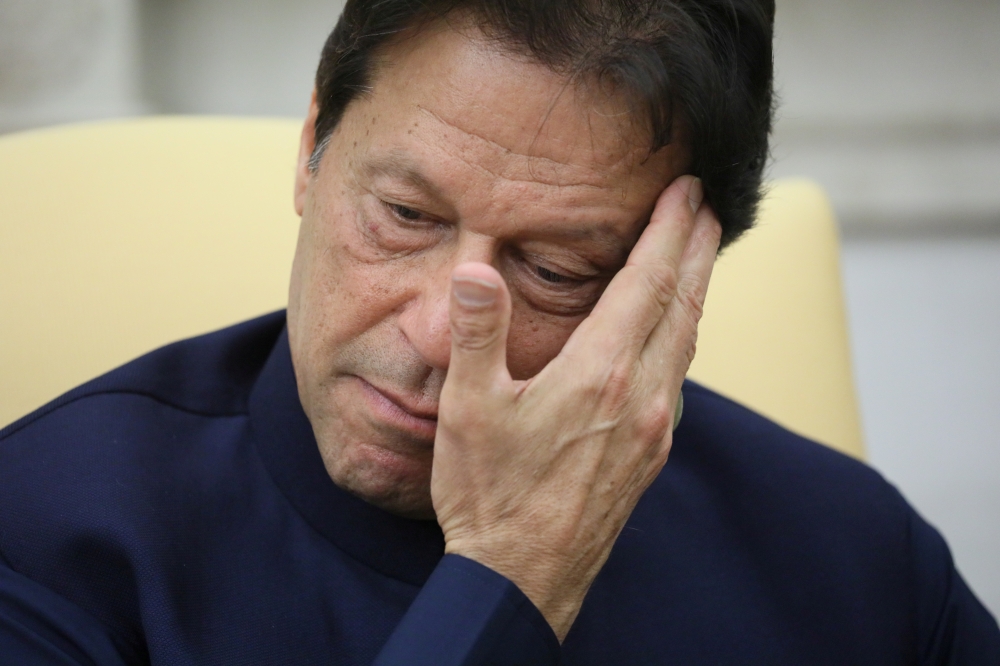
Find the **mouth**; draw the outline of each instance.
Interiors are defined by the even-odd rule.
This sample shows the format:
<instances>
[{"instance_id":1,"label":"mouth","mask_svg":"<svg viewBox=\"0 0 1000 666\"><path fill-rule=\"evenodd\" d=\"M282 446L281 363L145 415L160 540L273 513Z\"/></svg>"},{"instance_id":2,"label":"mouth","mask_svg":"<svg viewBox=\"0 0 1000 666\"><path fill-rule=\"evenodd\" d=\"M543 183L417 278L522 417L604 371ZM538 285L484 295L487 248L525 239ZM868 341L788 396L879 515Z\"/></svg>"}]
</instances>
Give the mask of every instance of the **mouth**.
<instances>
[{"instance_id":1,"label":"mouth","mask_svg":"<svg viewBox=\"0 0 1000 666\"><path fill-rule=\"evenodd\" d=\"M377 387L360 377L355 376L371 411L378 420L397 429L402 430L418 438L433 441L437 426L437 411L436 406L432 409L418 405L390 390Z\"/></svg>"}]
</instances>

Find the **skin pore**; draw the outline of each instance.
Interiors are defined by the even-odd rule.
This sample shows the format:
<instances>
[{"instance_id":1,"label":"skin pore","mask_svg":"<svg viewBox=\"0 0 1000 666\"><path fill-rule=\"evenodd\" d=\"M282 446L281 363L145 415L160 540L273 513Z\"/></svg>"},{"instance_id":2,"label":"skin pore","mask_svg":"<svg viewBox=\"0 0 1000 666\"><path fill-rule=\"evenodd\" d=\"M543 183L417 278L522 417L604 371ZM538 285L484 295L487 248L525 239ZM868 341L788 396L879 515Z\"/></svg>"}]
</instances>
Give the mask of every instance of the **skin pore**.
<instances>
[{"instance_id":1,"label":"skin pore","mask_svg":"<svg viewBox=\"0 0 1000 666\"><path fill-rule=\"evenodd\" d=\"M430 487L439 397L447 375L452 347L449 312L452 269L469 261L493 266L510 293L511 321L507 339L507 368L514 379L529 379L545 368L592 309L646 225L659 194L686 169L687 153L675 144L649 156L647 136L620 97L599 86L576 84L543 66L501 51L471 28L440 21L387 47L370 91L349 104L315 171L307 168L314 146L315 99L304 127L295 192L295 206L302 220L289 297L288 330L300 398L311 421L328 474L339 486L386 510L409 517L434 518Z\"/></svg>"}]
</instances>

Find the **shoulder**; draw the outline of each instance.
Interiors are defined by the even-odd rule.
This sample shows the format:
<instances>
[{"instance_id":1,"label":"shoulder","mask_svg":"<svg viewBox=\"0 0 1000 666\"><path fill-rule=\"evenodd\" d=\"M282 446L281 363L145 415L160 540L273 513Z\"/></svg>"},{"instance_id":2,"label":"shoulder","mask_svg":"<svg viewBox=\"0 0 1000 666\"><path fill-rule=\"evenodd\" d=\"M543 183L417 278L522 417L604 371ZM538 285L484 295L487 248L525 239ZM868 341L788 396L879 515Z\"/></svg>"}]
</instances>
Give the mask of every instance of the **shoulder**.
<instances>
[{"instance_id":1,"label":"shoulder","mask_svg":"<svg viewBox=\"0 0 1000 666\"><path fill-rule=\"evenodd\" d=\"M771 594L801 617L822 617L823 626L843 628L842 636L865 636L869 642L863 653L872 656L885 649L888 636L901 637L901 651L921 656L922 663L950 663L974 657L975 664L1000 659L1000 633L994 620L959 576L945 541L880 474L862 462L793 433L738 404L703 387L688 382L685 386L685 414L676 441L674 467L661 477L657 491L661 501L685 492L704 499L694 512L721 531L730 531L729 550L736 557L745 556L770 584Z\"/></svg>"},{"instance_id":2,"label":"shoulder","mask_svg":"<svg viewBox=\"0 0 1000 666\"><path fill-rule=\"evenodd\" d=\"M157 474L156 465L183 465L185 449L217 433L219 422L239 420L245 416L251 388L284 325L284 313L276 313L209 334L167 345L74 389L0 431L0 506L15 507L45 494L68 499L74 492L93 494L87 483L122 486L132 477ZM0 519L7 526L14 517L11 510L0 510ZM24 497L14 497L17 488L23 490ZM160 468L158 476L164 478L166 470Z\"/></svg>"},{"instance_id":3,"label":"shoulder","mask_svg":"<svg viewBox=\"0 0 1000 666\"><path fill-rule=\"evenodd\" d=\"M723 615L732 624L771 638L758 646L762 650L791 650L796 641L807 643L806 653L827 651L842 663L895 663L893 655L912 649L914 617L918 587L914 572L912 532L913 512L892 485L865 464L791 432L740 405L691 382L684 386L685 408L667 464L641 501L620 540L622 569L655 570L642 578L645 585L684 599L684 607L698 609L704 616Z\"/></svg>"},{"instance_id":4,"label":"shoulder","mask_svg":"<svg viewBox=\"0 0 1000 666\"><path fill-rule=\"evenodd\" d=\"M247 442L247 405L253 384L284 327L284 313L277 313L158 349L69 392L0 431L0 562L34 583L48 588L108 624L123 645L139 645L139 578L158 562L174 561L178 552L195 553L215 532L218 511L205 511L203 507L243 501L248 474L259 467Z\"/></svg>"},{"instance_id":5,"label":"shoulder","mask_svg":"<svg viewBox=\"0 0 1000 666\"><path fill-rule=\"evenodd\" d=\"M115 534L143 522L147 530L151 517L187 498L214 491L206 479L232 469L245 426L248 398L255 379L284 327L284 313L277 313L210 334L165 346L71 391L0 431L0 551L12 565L39 555L42 548L58 549L85 533Z\"/></svg>"},{"instance_id":6,"label":"shoulder","mask_svg":"<svg viewBox=\"0 0 1000 666\"><path fill-rule=\"evenodd\" d=\"M120 491L132 483L137 491L152 483L178 483L183 470L194 474L205 451L222 438L225 423L236 424L245 419L249 395L255 380L284 325L284 313L276 313L216 332L167 345L76 388L0 431L0 521L0 527L9 533L11 524L35 511L53 511L52 501L68 505L95 504L117 486L119 501L107 501L107 507L122 506Z\"/></svg>"},{"instance_id":7,"label":"shoulder","mask_svg":"<svg viewBox=\"0 0 1000 666\"><path fill-rule=\"evenodd\" d=\"M727 558L771 581L771 592L802 611L824 605L845 610L862 603L879 610L883 622L891 616L894 627L905 626L915 600L914 548L914 522L920 519L897 490L868 465L796 434L738 404L701 386L685 384L685 412L667 466L650 490L646 516L656 521L655 513L677 512L669 520L672 532L717 545ZM808 595L813 601L804 606L797 596Z\"/></svg>"},{"instance_id":8,"label":"shoulder","mask_svg":"<svg viewBox=\"0 0 1000 666\"><path fill-rule=\"evenodd\" d=\"M284 312L277 312L211 333L170 344L155 350L74 389L0 430L0 443L73 404L97 397L118 394L144 397L179 410L210 415L245 413L247 397L254 379L265 361L284 325Z\"/></svg>"},{"instance_id":9,"label":"shoulder","mask_svg":"<svg viewBox=\"0 0 1000 666\"><path fill-rule=\"evenodd\" d=\"M745 493L802 510L863 510L871 518L876 517L871 512L886 511L893 517L902 519L909 508L896 489L877 472L863 462L792 432L736 402L690 381L684 385L685 413L676 435L671 461L679 467L710 477L713 483L723 483L735 493Z\"/></svg>"},{"instance_id":10,"label":"shoulder","mask_svg":"<svg viewBox=\"0 0 1000 666\"><path fill-rule=\"evenodd\" d=\"M284 326L284 312L278 312L205 335L167 345L80 386L0 430L0 497L8 495L13 486L44 486L58 484L61 492L78 485L88 469L97 475L125 477L141 471L144 454L179 452L183 448L169 443L185 432L192 433L216 420L244 417L253 384ZM9 517L9 512L1 512L0 517Z\"/></svg>"},{"instance_id":11,"label":"shoulder","mask_svg":"<svg viewBox=\"0 0 1000 666\"><path fill-rule=\"evenodd\" d=\"M568 645L579 653L602 654L609 664L632 650L643 653L642 663L670 648L681 663L702 662L711 654L721 664L736 655L755 654L762 663L918 663L918 656L955 654L962 648L993 654L997 626L961 582L942 538L911 509L896 489L866 464L791 432L736 403L690 381L684 385L685 407L667 464L636 507L592 589ZM627 641L607 633L604 628L621 617L628 617ZM952 663L932 656L921 663Z\"/></svg>"}]
</instances>

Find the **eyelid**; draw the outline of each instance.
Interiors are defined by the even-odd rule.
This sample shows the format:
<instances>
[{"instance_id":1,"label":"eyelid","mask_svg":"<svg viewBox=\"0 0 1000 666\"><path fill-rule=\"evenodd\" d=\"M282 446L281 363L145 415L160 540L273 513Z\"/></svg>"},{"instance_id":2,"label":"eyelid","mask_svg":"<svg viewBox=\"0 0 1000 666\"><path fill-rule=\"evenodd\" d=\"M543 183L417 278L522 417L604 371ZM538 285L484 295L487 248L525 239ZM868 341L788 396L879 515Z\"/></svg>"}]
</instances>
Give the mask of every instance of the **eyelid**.
<instances>
[{"instance_id":1,"label":"eyelid","mask_svg":"<svg viewBox=\"0 0 1000 666\"><path fill-rule=\"evenodd\" d=\"M421 225L440 224L441 222L438 218L425 212L425 211L412 205L398 203L379 198L382 207L386 209L388 213L401 222L405 224ZM421 216L418 218L409 218L402 215L395 208L403 208L415 212Z\"/></svg>"},{"instance_id":2,"label":"eyelid","mask_svg":"<svg viewBox=\"0 0 1000 666\"><path fill-rule=\"evenodd\" d=\"M442 219L440 214L449 215L451 211L435 198L430 197L419 189L406 184L391 182L386 183L372 182L365 187L368 193L384 205L396 205L411 209L436 220ZM434 209L438 214L427 212Z\"/></svg>"},{"instance_id":3,"label":"eyelid","mask_svg":"<svg viewBox=\"0 0 1000 666\"><path fill-rule=\"evenodd\" d=\"M580 280L568 277L562 282L550 282L541 277L536 270L537 264L522 261L521 266L528 283L515 288L539 311L560 316L576 317L587 313L592 310L604 288L603 281L598 278Z\"/></svg>"},{"instance_id":4,"label":"eyelid","mask_svg":"<svg viewBox=\"0 0 1000 666\"><path fill-rule=\"evenodd\" d=\"M561 276L567 282L573 284L582 284L596 279L600 279L601 275L597 273L589 274L583 274L553 263L533 253L520 252L520 258L533 267L538 267Z\"/></svg>"},{"instance_id":5,"label":"eyelid","mask_svg":"<svg viewBox=\"0 0 1000 666\"><path fill-rule=\"evenodd\" d=\"M536 277L542 280L542 282L548 286L555 287L573 287L585 284L588 280L582 280L572 276L566 275L562 272L550 269L538 264L534 265ZM558 281L547 280L540 273L539 269L552 274L558 277Z\"/></svg>"},{"instance_id":6,"label":"eyelid","mask_svg":"<svg viewBox=\"0 0 1000 666\"><path fill-rule=\"evenodd\" d=\"M417 217L424 216L424 213L416 209L401 205L402 204L396 204L389 202L385 202L388 207L395 213L401 217L408 220L415 220L418 218L410 218L401 211L405 211L410 213L414 213Z\"/></svg>"}]
</instances>

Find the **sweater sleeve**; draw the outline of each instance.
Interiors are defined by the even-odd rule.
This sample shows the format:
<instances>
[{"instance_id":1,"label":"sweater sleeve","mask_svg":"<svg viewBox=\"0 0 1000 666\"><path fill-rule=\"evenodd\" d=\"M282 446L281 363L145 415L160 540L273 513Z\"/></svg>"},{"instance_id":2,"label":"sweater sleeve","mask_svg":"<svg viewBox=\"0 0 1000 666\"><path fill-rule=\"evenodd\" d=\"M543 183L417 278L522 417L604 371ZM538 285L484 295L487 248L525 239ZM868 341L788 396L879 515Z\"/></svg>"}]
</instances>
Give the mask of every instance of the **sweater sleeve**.
<instances>
[{"instance_id":1,"label":"sweater sleeve","mask_svg":"<svg viewBox=\"0 0 1000 666\"><path fill-rule=\"evenodd\" d=\"M911 510L911 537L914 573L916 580L916 609L920 662L921 666L964 666L1000 664L1000 630L995 619L975 596L956 569L949 548L938 532Z\"/></svg>"},{"instance_id":2,"label":"sweater sleeve","mask_svg":"<svg viewBox=\"0 0 1000 666\"><path fill-rule=\"evenodd\" d=\"M124 662L102 624L85 612L54 592L12 570L0 558L0 653L3 663L25 666L124 666Z\"/></svg>"},{"instance_id":3,"label":"sweater sleeve","mask_svg":"<svg viewBox=\"0 0 1000 666\"><path fill-rule=\"evenodd\" d=\"M560 647L553 631L539 611L514 583L484 565L458 555L445 555L376 659L375 666L474 666L528 666L558 664Z\"/></svg>"}]
</instances>

